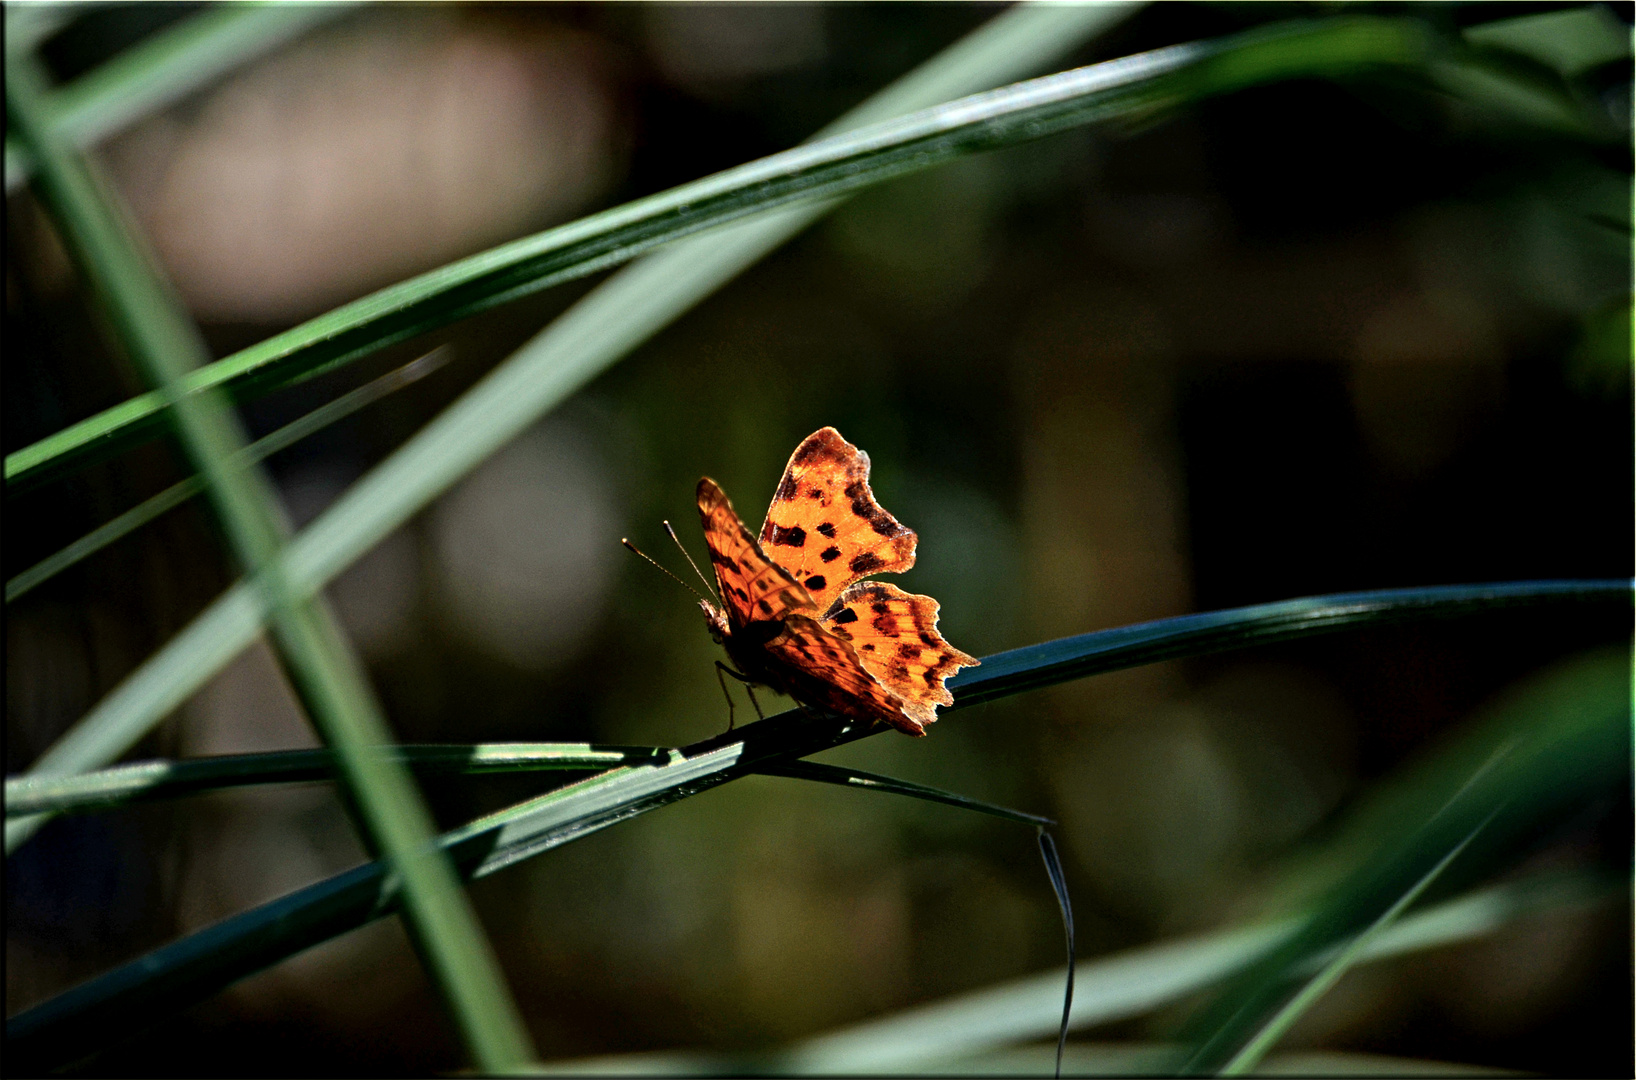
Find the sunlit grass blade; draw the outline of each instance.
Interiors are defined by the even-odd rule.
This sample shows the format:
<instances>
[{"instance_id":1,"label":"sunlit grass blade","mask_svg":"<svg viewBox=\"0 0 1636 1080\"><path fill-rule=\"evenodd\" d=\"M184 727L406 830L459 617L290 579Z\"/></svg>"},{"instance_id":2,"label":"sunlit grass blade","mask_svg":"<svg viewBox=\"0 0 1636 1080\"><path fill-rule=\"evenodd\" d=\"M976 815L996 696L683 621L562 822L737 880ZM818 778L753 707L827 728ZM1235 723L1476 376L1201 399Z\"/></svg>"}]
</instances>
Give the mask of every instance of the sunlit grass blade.
<instances>
[{"instance_id":1,"label":"sunlit grass blade","mask_svg":"<svg viewBox=\"0 0 1636 1080\"><path fill-rule=\"evenodd\" d=\"M1243 1044L1219 1070L1219 1075L1244 1075L1256 1067L1296 1021L1352 967L1364 957L1366 949L1405 912L1465 849L1487 823L1487 819L1477 826L1361 932L1349 942L1256 1031Z\"/></svg>"},{"instance_id":2,"label":"sunlit grass blade","mask_svg":"<svg viewBox=\"0 0 1636 1080\"><path fill-rule=\"evenodd\" d=\"M992 804L936 788L840 766L797 760L762 765L753 771L765 775L802 779L864 790L882 791L950 805L1029 825L1040 826L1055 824L1051 819Z\"/></svg>"},{"instance_id":3,"label":"sunlit grass blade","mask_svg":"<svg viewBox=\"0 0 1636 1080\"><path fill-rule=\"evenodd\" d=\"M355 6L349 2L297 4L245 3L216 5L159 32L70 83L48 93L43 103L50 119L70 143L84 149L140 118L175 102L231 70ZM32 163L9 135L5 142L5 186L8 193L29 175ZM14 7L53 9L70 12L73 5L8 5L7 12L8 39ZM47 23L47 35L57 28Z\"/></svg>"},{"instance_id":4,"label":"sunlit grass blade","mask_svg":"<svg viewBox=\"0 0 1636 1080\"><path fill-rule=\"evenodd\" d=\"M480 462L604 369L824 213L830 204L784 210L682 243L630 266L596 288L349 490L289 546L286 569L299 587L317 590ZM32 765L31 773L63 774L95 768L115 761L254 638L266 614L258 596L241 581L121 684ZM859 106L819 134L869 123L1024 75L1048 64L1131 9L1117 6L1017 5ZM6 851L13 851L44 819L36 816L6 822Z\"/></svg>"},{"instance_id":5,"label":"sunlit grass blade","mask_svg":"<svg viewBox=\"0 0 1636 1080\"><path fill-rule=\"evenodd\" d=\"M552 1061L540 1070L543 1075L582 1076L733 1076L804 1075L778 1071L766 1055L673 1050ZM1290 1052L1272 1055L1264 1064L1263 1075L1302 1077L1429 1077L1433 1076L1476 1077L1495 1075L1495 1070L1458 1063L1352 1052ZM859 1070L862 1075L913 1075L1026 1077L1046 1075L1053 1065L1050 1047L1034 1046L989 1050L965 1056L938 1059L933 1068L918 1063ZM1064 1072L1071 1076L1134 1076L1162 1074L1164 1063L1175 1059L1175 1048L1164 1043L1112 1042L1070 1044L1064 1058ZM815 1075L857 1075L822 1072Z\"/></svg>"},{"instance_id":6,"label":"sunlit grass blade","mask_svg":"<svg viewBox=\"0 0 1636 1080\"><path fill-rule=\"evenodd\" d=\"M662 244L796 201L829 199L964 155L1032 140L1073 126L1136 117L1256 84L1288 78L1347 76L1375 67L1421 68L1441 49L1441 41L1420 21L1359 17L1281 24L1226 39L1185 44L1044 77L940 105L921 100L911 115L871 123L513 242L389 287L197 371L185 385L190 392L220 386L245 394L288 383L536 291L619 264ZM6 456L6 484L27 486L114 450L151 427L166 404L153 394L135 398ZM968 92L992 81L974 78L961 90ZM1072 12L1054 16L1071 26Z\"/></svg>"},{"instance_id":7,"label":"sunlit grass blade","mask_svg":"<svg viewBox=\"0 0 1636 1080\"><path fill-rule=\"evenodd\" d=\"M6 581L5 602L10 603L27 592L140 527L193 498L204 490L204 478L194 475L162 491ZM448 347L443 347L348 392L247 446L240 454L243 464L259 462L444 366L449 357Z\"/></svg>"},{"instance_id":8,"label":"sunlit grass blade","mask_svg":"<svg viewBox=\"0 0 1636 1080\"><path fill-rule=\"evenodd\" d=\"M432 819L407 771L375 749L392 741L380 706L325 597L292 590L281 554L289 526L267 476L243 454L247 441L238 418L219 391L187 395L178 388L185 374L209 360L204 340L111 192L42 112L40 68L28 58L11 57L5 68L8 129L34 158L33 187L120 344L148 383L168 402L177 441L200 474L223 535L269 610L277 653L310 720L337 754L340 775L370 848L383 852L402 888L404 923L474 1063L488 1071L514 1070L534 1057L528 1034L468 899L445 856L434 847Z\"/></svg>"},{"instance_id":9,"label":"sunlit grass blade","mask_svg":"<svg viewBox=\"0 0 1636 1080\"><path fill-rule=\"evenodd\" d=\"M5 789L5 815L18 816L42 812L63 813L108 810L132 803L170 799L234 787L333 780L336 774L333 750L314 749L174 760L140 761L80 775L8 778ZM668 760L669 748L616 746L582 743L498 743L473 745L443 744L395 745L382 751L420 775L477 775L557 770L596 770Z\"/></svg>"},{"instance_id":10,"label":"sunlit grass blade","mask_svg":"<svg viewBox=\"0 0 1636 1080\"><path fill-rule=\"evenodd\" d=\"M398 902L395 881L375 862L216 924L53 999L7 1022L10 1046L44 1062L89 1030L122 1030L192 1002L257 969L392 911ZM841 722L796 709L707 739L674 753L668 764L623 767L559 788L444 835L440 841L465 876L478 878L606 827L760 770L879 732L879 727ZM1256 619L1284 617L1293 602L1147 623L1138 636L1116 629L1006 653L1000 694L1151 662L1165 623L1200 652L1262 641L1253 631ZM1613 747L1626 738L1623 695L1609 712L1605 671L1595 710L1569 713L1560 738L1542 744L1543 749L1567 750L1571 761L1525 755L1536 767L1536 783L1553 784L1563 768L1628 760ZM1355 626L1377 625L1401 617L1380 600L1383 594L1350 594L1338 605L1305 601L1307 633L1331 631L1344 613ZM1527 587L1533 602L1596 599L1617 609L1630 606L1630 583L1609 582L1600 589L1583 583L1533 583ZM1212 955L1216 979L1229 973L1287 933L1262 927L1189 956ZM1593 768L1575 785L1513 798L1513 805L1534 809L1554 798L1585 798L1610 779ZM1519 602L1517 592L1495 599L1496 586L1442 589L1449 608L1471 614L1473 591L1494 605ZM1410 779L1408 805L1416 807L1426 798L1421 789L1442 790L1448 765L1437 764L1429 779ZM1555 699L1536 696L1514 704L1507 723L1524 726ZM1404 590L1399 600L1422 617L1439 614L1426 590ZM1096 1012L1096 996L1081 978L1073 1015ZM1299 962L1308 963L1337 940L1332 934L1301 950ZM1015 677L1029 662L1043 669L1036 680ZM1061 973L1054 974L1049 998L1060 1008ZM1052 1009L1030 1013L1053 1030ZM1213 629L1208 637L1196 633L1201 620ZM1184 651L1159 648L1157 655L1173 657ZM955 710L966 704L958 690Z\"/></svg>"}]
</instances>

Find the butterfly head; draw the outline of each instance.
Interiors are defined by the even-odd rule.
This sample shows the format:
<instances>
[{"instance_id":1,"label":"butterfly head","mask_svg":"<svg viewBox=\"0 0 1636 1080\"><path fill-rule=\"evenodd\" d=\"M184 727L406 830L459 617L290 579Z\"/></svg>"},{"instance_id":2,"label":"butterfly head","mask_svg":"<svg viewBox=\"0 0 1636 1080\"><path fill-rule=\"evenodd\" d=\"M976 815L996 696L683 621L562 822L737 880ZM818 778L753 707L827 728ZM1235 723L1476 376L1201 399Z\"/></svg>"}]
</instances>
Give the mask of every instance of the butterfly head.
<instances>
[{"instance_id":1,"label":"butterfly head","mask_svg":"<svg viewBox=\"0 0 1636 1080\"><path fill-rule=\"evenodd\" d=\"M708 631L714 642L719 645L723 644L731 635L731 630L724 612L708 601L702 599L697 602L705 616Z\"/></svg>"}]
</instances>

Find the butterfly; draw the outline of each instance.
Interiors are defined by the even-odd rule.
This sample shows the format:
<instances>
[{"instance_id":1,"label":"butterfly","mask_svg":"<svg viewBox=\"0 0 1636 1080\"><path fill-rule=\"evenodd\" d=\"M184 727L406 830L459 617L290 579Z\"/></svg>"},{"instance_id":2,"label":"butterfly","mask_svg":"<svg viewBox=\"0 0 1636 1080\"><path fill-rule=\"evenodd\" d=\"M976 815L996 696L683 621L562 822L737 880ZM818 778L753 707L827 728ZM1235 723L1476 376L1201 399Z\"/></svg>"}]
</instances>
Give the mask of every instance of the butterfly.
<instances>
[{"instance_id":1,"label":"butterfly","mask_svg":"<svg viewBox=\"0 0 1636 1080\"><path fill-rule=\"evenodd\" d=\"M752 687L764 685L799 701L852 719L880 721L917 737L936 719L936 706L954 703L943 681L962 666L976 666L980 661L950 645L937 631L939 602L886 583L863 580L869 574L905 571L914 565L917 536L877 504L868 485L869 457L829 426L804 439L793 453L778 486L758 538L748 531L719 485L707 476L698 482L697 503L722 604L699 598L710 631L737 669L717 661L718 681L725 674L745 683L760 715Z\"/></svg>"}]
</instances>

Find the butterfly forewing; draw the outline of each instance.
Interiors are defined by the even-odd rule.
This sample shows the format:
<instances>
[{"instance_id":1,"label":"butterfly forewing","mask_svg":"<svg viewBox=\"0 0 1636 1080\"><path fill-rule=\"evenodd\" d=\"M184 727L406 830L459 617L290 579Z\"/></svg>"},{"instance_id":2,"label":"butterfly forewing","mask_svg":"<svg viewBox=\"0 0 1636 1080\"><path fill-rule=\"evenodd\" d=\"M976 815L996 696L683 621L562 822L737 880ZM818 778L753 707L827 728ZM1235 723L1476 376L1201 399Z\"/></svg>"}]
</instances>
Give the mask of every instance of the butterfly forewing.
<instances>
[{"instance_id":1,"label":"butterfly forewing","mask_svg":"<svg viewBox=\"0 0 1636 1080\"><path fill-rule=\"evenodd\" d=\"M814 601L788 571L767 557L734 511L726 495L714 481L707 477L700 480L697 490L697 501L706 541L722 600L731 624L738 628L753 622L778 620L793 612L818 613Z\"/></svg>"},{"instance_id":2,"label":"butterfly forewing","mask_svg":"<svg viewBox=\"0 0 1636 1080\"><path fill-rule=\"evenodd\" d=\"M936 630L939 603L930 597L912 594L888 583L860 582L851 586L821 623L825 629L850 642L862 666L898 700L904 717L919 726L935 721L935 705L952 705L953 697L944 685L944 679L963 666L976 666L979 661L950 645Z\"/></svg>"},{"instance_id":3,"label":"butterfly forewing","mask_svg":"<svg viewBox=\"0 0 1636 1080\"><path fill-rule=\"evenodd\" d=\"M764 551L803 585L820 612L827 611L849 584L866 575L907 570L915 563L916 533L902 525L876 503L868 484L869 456L844 440L834 428L824 427L803 441L795 450L776 491L759 538Z\"/></svg>"}]
</instances>

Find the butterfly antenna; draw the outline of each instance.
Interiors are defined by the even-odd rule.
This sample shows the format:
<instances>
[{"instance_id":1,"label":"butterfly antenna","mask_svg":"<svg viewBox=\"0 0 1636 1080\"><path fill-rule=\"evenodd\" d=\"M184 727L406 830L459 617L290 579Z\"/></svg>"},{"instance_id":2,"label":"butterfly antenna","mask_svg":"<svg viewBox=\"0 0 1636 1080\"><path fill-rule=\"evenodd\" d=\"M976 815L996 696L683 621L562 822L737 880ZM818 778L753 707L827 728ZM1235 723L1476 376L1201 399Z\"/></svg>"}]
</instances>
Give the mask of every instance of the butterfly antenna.
<instances>
[{"instance_id":1,"label":"butterfly antenna","mask_svg":"<svg viewBox=\"0 0 1636 1080\"><path fill-rule=\"evenodd\" d=\"M669 521L665 520L662 524L672 540L681 551L690 566L694 569L696 574L713 596L715 595L715 590L699 569L686 548L682 544Z\"/></svg>"},{"instance_id":2,"label":"butterfly antenna","mask_svg":"<svg viewBox=\"0 0 1636 1080\"><path fill-rule=\"evenodd\" d=\"M642 558L668 577L677 582L701 600L706 599L687 583L655 560L639 549L627 539L621 538L621 544L635 554Z\"/></svg>"}]
</instances>

